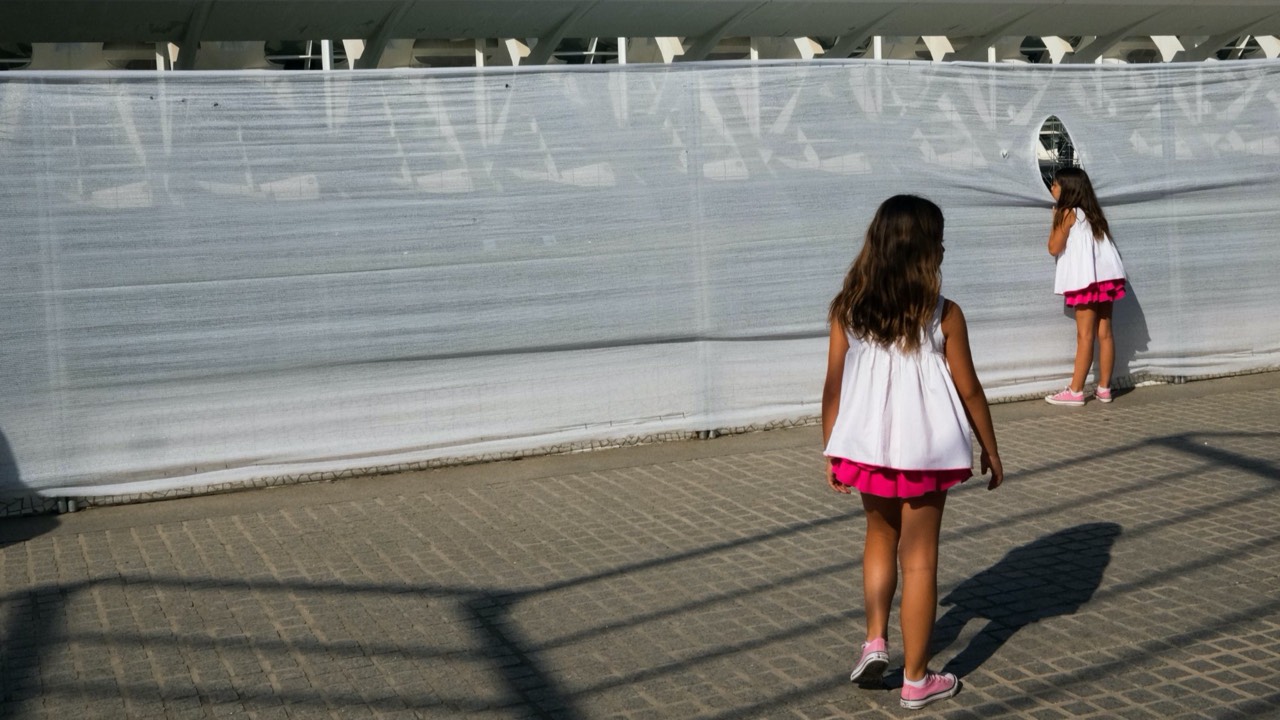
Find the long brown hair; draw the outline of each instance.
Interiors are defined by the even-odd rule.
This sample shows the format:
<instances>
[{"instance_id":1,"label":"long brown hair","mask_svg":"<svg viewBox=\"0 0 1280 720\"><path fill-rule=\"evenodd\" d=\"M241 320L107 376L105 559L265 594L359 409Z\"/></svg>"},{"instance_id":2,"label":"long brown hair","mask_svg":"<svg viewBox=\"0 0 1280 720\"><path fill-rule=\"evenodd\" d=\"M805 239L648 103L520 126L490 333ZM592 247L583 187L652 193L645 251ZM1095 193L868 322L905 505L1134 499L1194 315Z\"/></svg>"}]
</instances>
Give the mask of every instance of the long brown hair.
<instances>
[{"instance_id":1,"label":"long brown hair","mask_svg":"<svg viewBox=\"0 0 1280 720\"><path fill-rule=\"evenodd\" d=\"M1104 237L1111 237L1109 226L1088 176L1083 169L1070 167L1059 169L1054 176L1054 182L1058 184L1060 189L1059 196L1055 208L1055 226L1065 222L1067 210L1076 209L1083 211L1092 228L1094 239L1099 241Z\"/></svg>"},{"instance_id":2,"label":"long brown hair","mask_svg":"<svg viewBox=\"0 0 1280 720\"><path fill-rule=\"evenodd\" d=\"M842 326L853 336L885 346L896 345L909 352L920 347L924 330L932 317L940 293L944 217L939 207L927 199L910 195L896 195L881 204L868 228L862 249L850 267L843 286L830 305L829 320Z\"/></svg>"}]
</instances>

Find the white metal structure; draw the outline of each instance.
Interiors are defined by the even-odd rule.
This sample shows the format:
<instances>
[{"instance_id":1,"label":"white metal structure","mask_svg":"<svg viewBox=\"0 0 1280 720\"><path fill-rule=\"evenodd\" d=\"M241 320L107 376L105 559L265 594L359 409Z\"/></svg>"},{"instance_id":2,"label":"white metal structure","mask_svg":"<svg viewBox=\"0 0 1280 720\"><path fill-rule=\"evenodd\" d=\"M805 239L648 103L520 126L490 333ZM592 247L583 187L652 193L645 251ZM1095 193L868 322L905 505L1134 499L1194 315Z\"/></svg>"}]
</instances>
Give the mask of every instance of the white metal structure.
<instances>
[{"instance_id":1,"label":"white metal structure","mask_svg":"<svg viewBox=\"0 0 1280 720\"><path fill-rule=\"evenodd\" d=\"M1051 202L1039 172L1081 157L1096 181L1131 272L1132 295L1116 308L1118 379L1199 377L1280 367L1277 222L1280 62L1155 62L1275 58L1280 9L1275 0L1032 2L769 0L112 0L0 0L0 65L26 72L0 73L0 157L17 170L0 177L0 496L136 498L413 468L793 422L814 415L825 344L824 309L875 204L892 192L925 192L948 212L947 295L966 305L983 380L994 398L1039 393L1060 382L1074 341L1051 289L1051 263L1042 249ZM627 66L483 72L406 67L623 63ZM784 59L794 62L686 64L685 60ZM240 70L354 68L370 72L244 72ZM119 70L234 70L208 73L109 72ZM1053 141L1068 127L1076 149Z\"/></svg>"},{"instance_id":2,"label":"white metal structure","mask_svg":"<svg viewBox=\"0 0 1280 720\"><path fill-rule=\"evenodd\" d=\"M6 0L0 4L0 68L57 69L155 68L161 69L358 68L618 62L668 62L714 59L795 59L865 57L896 59L1035 62L1139 62L1277 57L1280 53L1280 8L1274 0L1200 0L1146 1L1025 0L880 2L848 0L392 0Z\"/></svg>"}]
</instances>

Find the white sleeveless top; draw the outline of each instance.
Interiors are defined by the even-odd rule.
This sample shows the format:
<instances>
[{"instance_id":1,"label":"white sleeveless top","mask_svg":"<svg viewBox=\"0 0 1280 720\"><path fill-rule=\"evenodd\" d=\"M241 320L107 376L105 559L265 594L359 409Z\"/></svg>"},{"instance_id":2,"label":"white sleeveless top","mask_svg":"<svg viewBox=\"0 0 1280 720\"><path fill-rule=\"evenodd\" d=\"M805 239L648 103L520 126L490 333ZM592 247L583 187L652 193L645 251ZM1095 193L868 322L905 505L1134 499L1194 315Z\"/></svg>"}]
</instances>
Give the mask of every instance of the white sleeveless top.
<instances>
[{"instance_id":1,"label":"white sleeveless top","mask_svg":"<svg viewBox=\"0 0 1280 720\"><path fill-rule=\"evenodd\" d=\"M1092 227L1082 210L1076 208L1076 219L1069 231L1064 249L1056 258L1056 270L1054 292L1061 295L1067 292L1082 290L1097 282L1124 279L1126 275L1119 252L1110 237L1105 235L1099 240L1094 240Z\"/></svg>"},{"instance_id":2,"label":"white sleeveless top","mask_svg":"<svg viewBox=\"0 0 1280 720\"><path fill-rule=\"evenodd\" d=\"M886 347L850 336L845 361L838 414L824 454L876 466L905 470L943 470L972 468L972 452L969 424L946 363L941 318L945 300L940 296L918 351L907 353L896 347Z\"/></svg>"}]
</instances>

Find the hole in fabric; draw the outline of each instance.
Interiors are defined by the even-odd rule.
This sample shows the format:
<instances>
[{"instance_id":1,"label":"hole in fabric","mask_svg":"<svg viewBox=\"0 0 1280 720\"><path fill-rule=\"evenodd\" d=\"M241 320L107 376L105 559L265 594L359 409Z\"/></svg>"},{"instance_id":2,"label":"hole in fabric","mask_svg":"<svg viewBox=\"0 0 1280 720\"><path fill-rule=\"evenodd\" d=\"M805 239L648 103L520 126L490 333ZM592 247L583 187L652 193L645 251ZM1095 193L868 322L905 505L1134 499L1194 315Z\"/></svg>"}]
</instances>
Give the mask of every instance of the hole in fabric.
<instances>
[{"instance_id":1,"label":"hole in fabric","mask_svg":"<svg viewBox=\"0 0 1280 720\"><path fill-rule=\"evenodd\" d=\"M1042 179L1047 187L1051 186L1053 177L1057 170L1064 167L1079 167L1080 163L1074 144L1063 123L1057 116L1049 116L1043 124L1037 138L1036 154Z\"/></svg>"}]
</instances>

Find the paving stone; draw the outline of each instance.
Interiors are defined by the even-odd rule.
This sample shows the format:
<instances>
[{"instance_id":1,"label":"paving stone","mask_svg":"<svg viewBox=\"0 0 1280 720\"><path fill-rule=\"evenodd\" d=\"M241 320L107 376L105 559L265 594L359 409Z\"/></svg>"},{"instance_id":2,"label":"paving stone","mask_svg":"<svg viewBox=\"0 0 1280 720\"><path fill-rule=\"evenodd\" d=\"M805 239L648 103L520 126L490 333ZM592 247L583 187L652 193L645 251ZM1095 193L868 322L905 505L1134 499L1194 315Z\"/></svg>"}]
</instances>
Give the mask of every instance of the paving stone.
<instances>
[{"instance_id":1,"label":"paving stone","mask_svg":"<svg viewBox=\"0 0 1280 720\"><path fill-rule=\"evenodd\" d=\"M0 716L17 718L120 717L721 718L903 718L896 689L863 690L846 682L861 636L860 505L825 488L819 472L816 426L685 442L109 508L61 516L55 524L10 519L0 530L0 608L8 628L0 639ZM1135 390L1110 405L1068 410L1025 404L994 407L1009 480L994 494L972 479L949 497L940 555L940 606L934 664L964 677L964 692L911 717L974 718L1280 717L1280 596L1280 372L1264 376ZM894 646L892 673L900 675L901 652Z\"/></svg>"}]
</instances>

